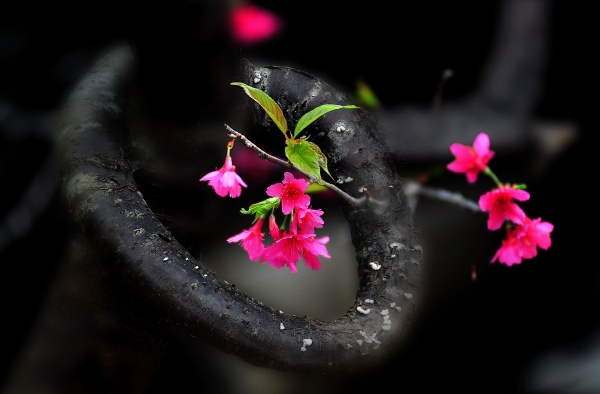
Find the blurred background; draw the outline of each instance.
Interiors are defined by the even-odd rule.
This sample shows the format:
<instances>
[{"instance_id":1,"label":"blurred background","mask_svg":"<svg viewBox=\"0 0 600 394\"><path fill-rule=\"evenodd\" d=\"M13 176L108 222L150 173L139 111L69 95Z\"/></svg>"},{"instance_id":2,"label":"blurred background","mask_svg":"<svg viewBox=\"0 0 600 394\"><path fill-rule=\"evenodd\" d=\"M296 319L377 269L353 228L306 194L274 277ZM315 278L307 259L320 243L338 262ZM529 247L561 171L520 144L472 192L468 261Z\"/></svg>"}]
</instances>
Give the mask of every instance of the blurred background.
<instances>
[{"instance_id":1,"label":"blurred background","mask_svg":"<svg viewBox=\"0 0 600 394\"><path fill-rule=\"evenodd\" d=\"M531 130L536 146L523 152L501 152L492 167L504 182L526 182L533 199L523 208L532 216L554 223L553 245L534 259L512 267L487 263L500 245L500 238L485 229L485 217L424 198L417 203L416 216L424 242L429 302L425 323L407 353L380 370L351 381L277 373L251 367L236 358L197 344L183 335L168 348L154 390L194 388L199 392L220 392L207 383L203 389L193 373L204 364L195 360L195 351L212 354L214 374L240 373L238 380L222 382L229 392L298 392L305 390L352 393L372 386L374 379L387 379L400 390L415 392L443 383L449 389L513 392L600 392L600 276L589 238L595 234L590 190L584 189L582 175L594 176L591 152L591 104L597 102L591 63L591 10L580 2L557 0L549 2L547 61L541 79L541 91L531 114ZM59 178L53 166L53 115L76 84L108 47L136 36L145 16L144 9L155 2L10 2L4 5L0 25L0 178L3 190L0 208L0 260L3 276L0 301L4 315L0 383L7 381L10 369L25 345L58 263L74 230L59 189ZM443 89L443 99L452 102L476 90L492 50L503 1L405 2L393 4L381 2L323 4L317 1L283 2L254 1L283 18L283 31L264 43L239 47L239 55L264 64L292 66L307 71L352 95L361 81L376 93L383 109L401 106L432 106L442 73L448 68L454 72ZM355 296L355 267L324 268L323 275L301 269L297 277L262 266L249 265L224 273L267 304L282 302L282 308L327 319L343 313ZM431 185L457 191L475 200L482 190L469 187L462 177L444 172L430 177ZM304 284L318 282L323 289L336 280L337 297L323 299L319 292L285 301L278 300L282 287L302 293ZM325 223L342 223L335 229L343 261L355 261L341 217L331 216ZM427 170L432 164L399 159L399 171ZM470 144L479 130L472 130L461 143ZM209 251L203 257L211 261Z\"/></svg>"}]
</instances>

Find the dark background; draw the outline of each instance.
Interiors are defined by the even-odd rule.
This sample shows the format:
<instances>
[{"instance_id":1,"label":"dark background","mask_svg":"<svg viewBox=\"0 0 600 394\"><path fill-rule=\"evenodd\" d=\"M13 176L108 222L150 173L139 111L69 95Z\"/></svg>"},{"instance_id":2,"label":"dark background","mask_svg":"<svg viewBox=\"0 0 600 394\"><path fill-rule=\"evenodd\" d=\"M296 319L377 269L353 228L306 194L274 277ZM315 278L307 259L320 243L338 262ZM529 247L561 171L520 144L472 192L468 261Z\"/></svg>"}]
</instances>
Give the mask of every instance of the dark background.
<instances>
[{"instance_id":1,"label":"dark background","mask_svg":"<svg viewBox=\"0 0 600 394\"><path fill-rule=\"evenodd\" d=\"M549 161L541 176L522 171L530 158L517 156L499 164L508 181L528 181L534 202L527 206L531 213L555 224L552 247L531 261L509 268L497 264L481 267L477 282L458 274L460 285L439 284L451 294L436 306L430 322L414 345L413 358L398 360L376 378L399 369L422 372L407 380L413 387L430 387L437 378L452 388L481 388L517 391L526 379L524 374L544 352L563 346L579 358L564 362L562 371L585 370L581 362L595 353L589 340L599 327L599 282L597 262L590 238L595 232L595 206L592 202L595 163L591 154L591 103L597 103L596 71L590 63L595 47L588 2L552 1L547 68L542 78L542 90L531 117L537 122L574 127L579 137ZM3 343L0 364L0 384L25 342L57 263L73 230L59 191L57 174L42 172L52 146L52 114L106 46L132 37L143 18L145 4L130 2L57 2L6 3L0 17L0 176L3 202L0 207L0 259L2 278ZM242 55L271 64L290 65L312 73L350 93L359 79L368 83L384 105L430 105L442 71L450 67L455 73L443 91L446 101L461 97L476 89L492 46L501 1L407 2L367 2L352 6L346 1L324 7L323 3L311 0L303 2L257 2L282 16L286 23L284 33L267 43L239 50ZM419 213L424 232L431 231L438 237L455 233L452 215L443 220ZM158 376L159 386L177 374L167 365ZM486 259L497 244L474 247ZM165 357L177 367L182 356L169 352ZM462 249L447 258L463 259L469 250ZM437 212L438 206L425 202L422 211ZM457 279L451 274L436 276L440 281ZM555 376L558 381L568 381L568 376Z\"/></svg>"}]
</instances>

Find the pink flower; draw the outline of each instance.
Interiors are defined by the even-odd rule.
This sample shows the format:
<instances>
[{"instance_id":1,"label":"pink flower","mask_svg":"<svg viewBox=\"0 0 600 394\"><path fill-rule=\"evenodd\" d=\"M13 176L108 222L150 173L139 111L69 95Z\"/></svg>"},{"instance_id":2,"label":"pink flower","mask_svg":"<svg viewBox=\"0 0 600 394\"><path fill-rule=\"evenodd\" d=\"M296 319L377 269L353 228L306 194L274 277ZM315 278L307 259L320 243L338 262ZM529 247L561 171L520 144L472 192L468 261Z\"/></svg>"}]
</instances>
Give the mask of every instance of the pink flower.
<instances>
[{"instance_id":1,"label":"pink flower","mask_svg":"<svg viewBox=\"0 0 600 394\"><path fill-rule=\"evenodd\" d=\"M275 216L272 213L269 218L269 222L268 225L269 231L272 237L276 240L280 238L283 232L279 227L276 222Z\"/></svg>"},{"instance_id":2,"label":"pink flower","mask_svg":"<svg viewBox=\"0 0 600 394\"><path fill-rule=\"evenodd\" d=\"M487 167L487 165L495 153L489 149L490 145L490 140L488 134L481 133L476 136L472 147L467 145L456 143L450 144L450 150L455 157L455 160L447 165L447 169L456 173L465 173L469 183L474 183L477 179L479 172L484 171Z\"/></svg>"},{"instance_id":3,"label":"pink flower","mask_svg":"<svg viewBox=\"0 0 600 394\"><path fill-rule=\"evenodd\" d=\"M238 4L232 9L229 16L230 29L234 40L242 44L254 44L269 39L279 32L283 24L281 19L271 12L252 4Z\"/></svg>"},{"instance_id":4,"label":"pink flower","mask_svg":"<svg viewBox=\"0 0 600 394\"><path fill-rule=\"evenodd\" d=\"M296 211L294 216L297 221L297 225L302 233L314 233L314 228L322 228L324 223L323 219L320 217L323 213L323 210L319 209L318 210L306 208L307 209L301 208Z\"/></svg>"},{"instance_id":5,"label":"pink flower","mask_svg":"<svg viewBox=\"0 0 600 394\"><path fill-rule=\"evenodd\" d=\"M550 222L543 222L538 218L533 220L526 218L523 223L507 230L507 238L503 240L502 245L496 253L491 262L499 261L509 266L521 263L522 259L528 259L536 256L538 247L546 251L551 245L551 239L550 235L554 227Z\"/></svg>"},{"instance_id":6,"label":"pink flower","mask_svg":"<svg viewBox=\"0 0 600 394\"><path fill-rule=\"evenodd\" d=\"M268 261L270 265L276 268L281 268L287 265L292 273L297 273L296 263L301 257L304 259L305 265L314 270L320 269L320 262L318 258L319 255L330 259L330 257L326 248L325 244L329 241L329 237L315 238L315 234L289 234L284 232L274 243L265 248L261 257L261 262Z\"/></svg>"},{"instance_id":7,"label":"pink flower","mask_svg":"<svg viewBox=\"0 0 600 394\"><path fill-rule=\"evenodd\" d=\"M214 188L215 192L221 197L225 197L228 193L231 198L239 197L241 194L241 186L248 187L242 179L235 171L235 167L232 163L232 160L229 154L226 157L225 162L221 169L210 172L198 180L201 181L207 181L210 186Z\"/></svg>"},{"instance_id":8,"label":"pink flower","mask_svg":"<svg viewBox=\"0 0 600 394\"><path fill-rule=\"evenodd\" d=\"M511 221L516 224L522 224L526 218L525 212L512 200L525 201L530 198L529 193L523 190L519 190L509 186L501 186L496 189L481 196L479 200L479 205L483 212L490 211L487 224L489 230L495 230L500 228L506 219Z\"/></svg>"},{"instance_id":9,"label":"pink flower","mask_svg":"<svg viewBox=\"0 0 600 394\"><path fill-rule=\"evenodd\" d=\"M289 172L285 172L284 179L281 183L274 184L268 187L266 191L267 195L274 197L281 197L282 213L286 215L291 213L294 208L304 209L308 208L310 201L310 197L303 192L308 188L309 184L304 178L297 179Z\"/></svg>"},{"instance_id":10,"label":"pink flower","mask_svg":"<svg viewBox=\"0 0 600 394\"><path fill-rule=\"evenodd\" d=\"M517 238L510 235L512 233L508 232L507 238L501 242L502 244L491 261L492 263L498 260L500 262L510 266L521 263L522 258L519 254L519 243Z\"/></svg>"},{"instance_id":11,"label":"pink flower","mask_svg":"<svg viewBox=\"0 0 600 394\"><path fill-rule=\"evenodd\" d=\"M255 261L259 259L264 249L263 243L262 242L264 234L261 232L262 226L264 222L264 218L259 218L256 222L250 229L241 231L242 232L227 239L228 243L240 242L241 246L245 249L251 261Z\"/></svg>"}]
</instances>

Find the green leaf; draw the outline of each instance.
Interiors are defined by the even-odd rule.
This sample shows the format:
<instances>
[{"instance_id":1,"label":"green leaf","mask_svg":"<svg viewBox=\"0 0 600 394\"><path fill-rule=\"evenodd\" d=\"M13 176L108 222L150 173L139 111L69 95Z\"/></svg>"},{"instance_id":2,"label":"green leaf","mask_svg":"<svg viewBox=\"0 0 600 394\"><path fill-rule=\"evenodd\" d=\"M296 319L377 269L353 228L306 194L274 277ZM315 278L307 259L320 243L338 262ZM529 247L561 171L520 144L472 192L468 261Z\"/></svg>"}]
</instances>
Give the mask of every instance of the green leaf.
<instances>
[{"instance_id":1,"label":"green leaf","mask_svg":"<svg viewBox=\"0 0 600 394\"><path fill-rule=\"evenodd\" d=\"M371 88L366 83L362 81L357 81L357 94L359 102L363 103L367 107L374 109L380 109L381 107L380 101Z\"/></svg>"},{"instance_id":2,"label":"green leaf","mask_svg":"<svg viewBox=\"0 0 600 394\"><path fill-rule=\"evenodd\" d=\"M256 203L250 205L248 210L243 208L239 211L244 214L254 214L255 216L254 222L261 217L265 217L268 213L279 205L281 198L279 197L272 197L267 199L260 202Z\"/></svg>"},{"instance_id":3,"label":"green leaf","mask_svg":"<svg viewBox=\"0 0 600 394\"><path fill-rule=\"evenodd\" d=\"M324 186L317 183L311 183L307 189L305 191L306 194L317 193L323 192L328 190L327 187Z\"/></svg>"},{"instance_id":4,"label":"green leaf","mask_svg":"<svg viewBox=\"0 0 600 394\"><path fill-rule=\"evenodd\" d=\"M313 122L320 117L331 111L344 108L350 108L348 109L360 108L354 105L346 105L324 104L306 113L301 117L296 125L293 135L294 138L304 129Z\"/></svg>"},{"instance_id":5,"label":"green leaf","mask_svg":"<svg viewBox=\"0 0 600 394\"><path fill-rule=\"evenodd\" d=\"M292 164L301 170L314 177L319 181L321 180L320 173L319 158L318 154L306 140L290 140L285 149L286 156Z\"/></svg>"},{"instance_id":6,"label":"green leaf","mask_svg":"<svg viewBox=\"0 0 600 394\"><path fill-rule=\"evenodd\" d=\"M310 141L306 141L307 145L308 143L312 149L317 153L318 157L318 162L321 169L322 169L334 180L332 176L329 172L327 166L327 158L322 152L319 146L318 146L314 143Z\"/></svg>"},{"instance_id":7,"label":"green leaf","mask_svg":"<svg viewBox=\"0 0 600 394\"><path fill-rule=\"evenodd\" d=\"M231 85L242 87L247 95L257 102L267 113L277 126L283 133L287 140L286 134L288 127L287 122L279 105L267 94L261 90L252 87L240 82L230 82Z\"/></svg>"}]
</instances>

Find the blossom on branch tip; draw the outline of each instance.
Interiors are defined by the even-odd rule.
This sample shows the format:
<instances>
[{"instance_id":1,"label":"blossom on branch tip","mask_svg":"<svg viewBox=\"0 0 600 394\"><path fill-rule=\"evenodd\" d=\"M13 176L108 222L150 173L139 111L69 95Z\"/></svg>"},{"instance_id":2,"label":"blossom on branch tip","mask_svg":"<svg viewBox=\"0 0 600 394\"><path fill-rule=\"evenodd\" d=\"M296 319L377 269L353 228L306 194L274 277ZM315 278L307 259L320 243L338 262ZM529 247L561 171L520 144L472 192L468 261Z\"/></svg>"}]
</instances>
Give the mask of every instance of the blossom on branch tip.
<instances>
[{"instance_id":1,"label":"blossom on branch tip","mask_svg":"<svg viewBox=\"0 0 600 394\"><path fill-rule=\"evenodd\" d=\"M479 205L483 212L489 212L487 224L489 230L496 230L501 227L505 220L509 220L516 224L522 224L526 218L524 211L512 200L525 201L531 197L528 192L509 186L501 186L496 189L486 193L479 198Z\"/></svg>"},{"instance_id":2,"label":"blossom on branch tip","mask_svg":"<svg viewBox=\"0 0 600 394\"><path fill-rule=\"evenodd\" d=\"M307 188L308 188L309 184L305 179L301 178L297 179L289 172L285 172L284 179L281 183L274 184L268 187L266 191L267 195L274 197L281 197L281 202L282 212L286 215L291 213L294 208L304 209L308 208L310 201L310 196L304 193Z\"/></svg>"},{"instance_id":3,"label":"blossom on branch tip","mask_svg":"<svg viewBox=\"0 0 600 394\"><path fill-rule=\"evenodd\" d=\"M227 239L228 243L240 242L240 245L247 251L250 260L255 261L259 259L263 253L264 247L262 242L264 233L261 232L262 227L264 222L264 218L259 218L254 225L238 234Z\"/></svg>"},{"instance_id":4,"label":"blossom on branch tip","mask_svg":"<svg viewBox=\"0 0 600 394\"><path fill-rule=\"evenodd\" d=\"M241 187L248 187L242 179L235 171L235 167L229 154L230 146L228 150L224 165L218 170L210 172L198 180L201 181L208 181L209 186L213 187L218 196L225 197L228 193L231 198L235 198L241 196Z\"/></svg>"},{"instance_id":5,"label":"blossom on branch tip","mask_svg":"<svg viewBox=\"0 0 600 394\"><path fill-rule=\"evenodd\" d=\"M477 179L479 172L485 171L489 162L495 153L489 149L490 145L490 140L488 135L484 133L480 133L475 138L472 146L456 143L450 144L450 150L455 157L455 160L448 164L447 169L456 173L465 173L469 183L474 183Z\"/></svg>"},{"instance_id":6,"label":"blossom on branch tip","mask_svg":"<svg viewBox=\"0 0 600 394\"><path fill-rule=\"evenodd\" d=\"M522 259L529 259L536 256L538 247L546 251L551 245L551 233L554 227L550 222L542 222L541 218L533 219L525 218L522 224L507 227L507 238L502 241L502 245L498 250L491 261L492 263L498 261L509 266L522 263Z\"/></svg>"}]
</instances>

